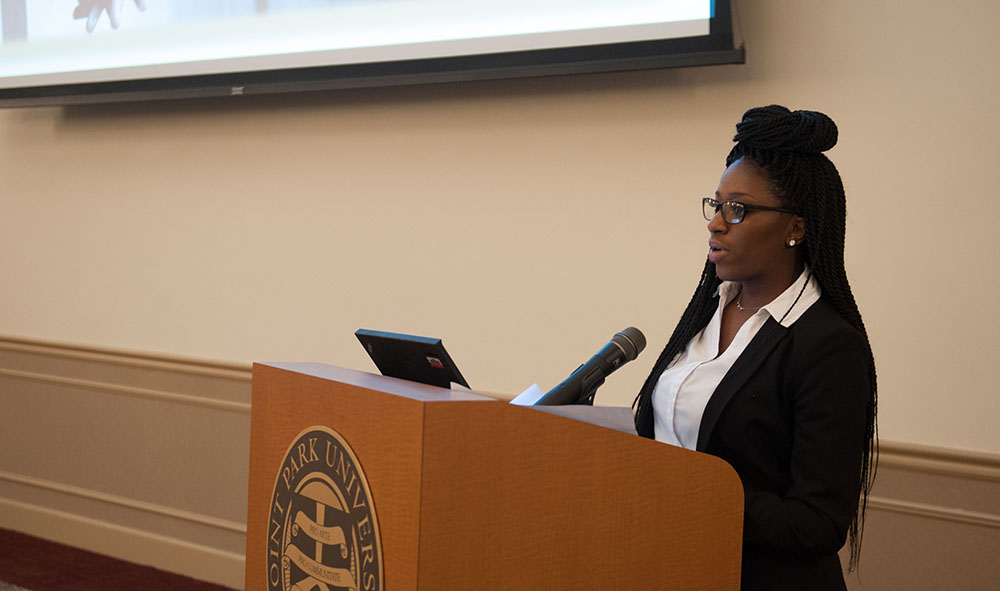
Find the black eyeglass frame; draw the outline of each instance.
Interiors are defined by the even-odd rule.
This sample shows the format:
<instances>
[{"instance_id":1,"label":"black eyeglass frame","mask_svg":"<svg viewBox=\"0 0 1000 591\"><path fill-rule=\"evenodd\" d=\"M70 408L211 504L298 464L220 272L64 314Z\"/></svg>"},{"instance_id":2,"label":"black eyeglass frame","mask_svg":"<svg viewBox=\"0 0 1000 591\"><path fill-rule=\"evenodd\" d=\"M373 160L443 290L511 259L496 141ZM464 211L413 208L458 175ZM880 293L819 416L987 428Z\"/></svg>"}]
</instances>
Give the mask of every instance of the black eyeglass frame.
<instances>
[{"instance_id":1,"label":"black eyeglass frame","mask_svg":"<svg viewBox=\"0 0 1000 591\"><path fill-rule=\"evenodd\" d=\"M723 213L726 206L735 211L742 209L742 215L738 216L730 216L733 220L728 219L723 214L723 220L729 224L738 224L742 222L745 217L746 212L755 210L772 211L797 215L797 212L788 209L757 205L748 204L732 200L728 201L720 202L710 197L702 198L703 206L703 215L707 221L711 221L715 216L721 212ZM711 217L708 214L708 209L705 207L711 207L714 213Z\"/></svg>"}]
</instances>

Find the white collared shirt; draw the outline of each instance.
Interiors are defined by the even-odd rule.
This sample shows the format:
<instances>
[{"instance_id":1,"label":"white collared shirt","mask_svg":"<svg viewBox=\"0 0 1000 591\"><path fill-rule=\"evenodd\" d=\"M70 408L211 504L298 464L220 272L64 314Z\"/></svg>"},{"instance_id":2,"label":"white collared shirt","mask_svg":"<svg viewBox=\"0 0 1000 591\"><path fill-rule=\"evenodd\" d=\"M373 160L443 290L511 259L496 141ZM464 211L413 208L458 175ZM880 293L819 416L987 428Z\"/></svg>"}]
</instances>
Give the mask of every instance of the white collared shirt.
<instances>
[{"instance_id":1,"label":"white collared shirt","mask_svg":"<svg viewBox=\"0 0 1000 591\"><path fill-rule=\"evenodd\" d=\"M723 282L719 288L719 305L709 324L690 341L687 347L660 376L652 394L655 440L690 449L696 448L702 415L709 399L723 378L770 316L789 328L821 295L818 283L806 267L798 279L773 301L762 307L742 325L728 348L719 355L722 309L739 294L739 283Z\"/></svg>"}]
</instances>

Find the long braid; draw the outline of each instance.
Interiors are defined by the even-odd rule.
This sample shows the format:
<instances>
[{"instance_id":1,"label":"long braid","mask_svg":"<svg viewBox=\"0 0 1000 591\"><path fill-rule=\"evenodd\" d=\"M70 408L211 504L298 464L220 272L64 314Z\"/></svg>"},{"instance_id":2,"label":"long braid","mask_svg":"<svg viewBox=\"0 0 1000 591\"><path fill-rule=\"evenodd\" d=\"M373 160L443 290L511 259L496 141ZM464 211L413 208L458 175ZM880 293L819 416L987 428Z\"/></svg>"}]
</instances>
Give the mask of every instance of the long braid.
<instances>
[{"instance_id":1,"label":"long braid","mask_svg":"<svg viewBox=\"0 0 1000 591\"><path fill-rule=\"evenodd\" d=\"M727 166L742 158L752 161L765 171L778 198L806 220L803 259L808 264L822 291L846 321L868 339L866 330L847 278L844 260L846 213L846 199L841 177L832 162L822 153L837 144L837 126L825 114L808 111L790 111L784 107L773 105L748 110L737 127L736 143L726 160ZM698 288L635 401L637 429L641 435L653 437L652 391L662 372L696 334L706 326L715 310L714 295L720 282L711 263L707 263ZM849 528L850 550L849 570L855 570L858 564L867 502L876 475L878 451L877 420L877 385L874 359L869 342L869 393L865 419L864 448L860 478L860 499Z\"/></svg>"},{"instance_id":2,"label":"long braid","mask_svg":"<svg viewBox=\"0 0 1000 591\"><path fill-rule=\"evenodd\" d=\"M678 354L682 352L690 340L709 323L716 309L715 295L721 282L716 275L714 264L706 261L699 284L667 343L654 365L653 370L645 382L633 405L636 410L636 425L640 434L649 437L653 436L652 392L660 375Z\"/></svg>"},{"instance_id":3,"label":"long braid","mask_svg":"<svg viewBox=\"0 0 1000 591\"><path fill-rule=\"evenodd\" d=\"M817 227L817 236L807 238L805 245L810 258L814 261L812 267L823 292L845 319L868 339L867 332L847 278L844 262L844 243L846 212L843 186L840 177L832 163L823 156L819 163L822 168L826 168L825 174L815 174L817 195L838 196L837 200L825 198L805 200L804 215L812 214L815 223L807 224L807 237L809 225ZM865 420L865 452L862 457L860 502L850 526L849 532L851 547L849 570L856 570L860 557L860 549L868 498L877 470L878 445L877 428L877 377L873 354L869 343L869 379L870 389Z\"/></svg>"}]
</instances>

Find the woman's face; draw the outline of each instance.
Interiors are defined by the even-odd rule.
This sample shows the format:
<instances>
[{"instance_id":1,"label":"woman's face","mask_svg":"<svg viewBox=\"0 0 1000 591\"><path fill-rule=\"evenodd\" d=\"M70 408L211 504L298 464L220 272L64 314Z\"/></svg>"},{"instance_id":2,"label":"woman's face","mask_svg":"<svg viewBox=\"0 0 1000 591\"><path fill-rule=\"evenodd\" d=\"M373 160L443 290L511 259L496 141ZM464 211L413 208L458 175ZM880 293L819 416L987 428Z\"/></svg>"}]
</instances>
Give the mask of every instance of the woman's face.
<instances>
[{"instance_id":1,"label":"woman's face","mask_svg":"<svg viewBox=\"0 0 1000 591\"><path fill-rule=\"evenodd\" d=\"M709 260L715 264L718 277L724 280L767 286L771 283L785 281L796 269L795 249L787 245L792 238L801 243L804 233L804 220L791 214L771 211L748 209L744 219L739 224L727 224L719 212L709 221L710 240ZM741 158L729 166L722 176L715 197L716 202L737 201L752 206L785 207L774 194L763 170L754 163Z\"/></svg>"}]
</instances>

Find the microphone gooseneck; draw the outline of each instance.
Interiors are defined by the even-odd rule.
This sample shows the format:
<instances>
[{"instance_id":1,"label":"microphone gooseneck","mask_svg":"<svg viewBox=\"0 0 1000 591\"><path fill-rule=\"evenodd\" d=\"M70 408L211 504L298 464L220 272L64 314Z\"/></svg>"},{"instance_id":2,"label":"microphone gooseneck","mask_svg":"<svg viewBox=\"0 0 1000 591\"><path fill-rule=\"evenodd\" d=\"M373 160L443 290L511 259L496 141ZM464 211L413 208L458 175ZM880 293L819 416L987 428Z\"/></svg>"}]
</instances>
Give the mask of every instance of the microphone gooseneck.
<instances>
[{"instance_id":1,"label":"microphone gooseneck","mask_svg":"<svg viewBox=\"0 0 1000 591\"><path fill-rule=\"evenodd\" d=\"M645 347L646 340L642 332L632 326L616 333L609 342L589 360L578 368L565 380L545 394L536 404L541 405L593 404L595 392L604 382L607 376L626 363L635 359Z\"/></svg>"}]
</instances>

